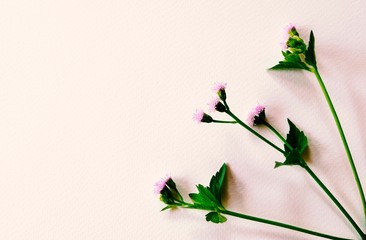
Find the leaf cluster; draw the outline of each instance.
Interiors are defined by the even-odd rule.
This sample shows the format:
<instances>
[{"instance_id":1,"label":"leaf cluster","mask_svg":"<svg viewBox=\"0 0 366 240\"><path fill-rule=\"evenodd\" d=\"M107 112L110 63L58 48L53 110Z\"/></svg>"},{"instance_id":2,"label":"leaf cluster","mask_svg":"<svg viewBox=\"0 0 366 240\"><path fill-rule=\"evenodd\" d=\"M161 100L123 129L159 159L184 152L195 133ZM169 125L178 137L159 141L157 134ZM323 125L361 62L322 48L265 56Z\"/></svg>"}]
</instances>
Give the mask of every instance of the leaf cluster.
<instances>
[{"instance_id":1,"label":"leaf cluster","mask_svg":"<svg viewBox=\"0 0 366 240\"><path fill-rule=\"evenodd\" d=\"M221 202L222 195L222 191L227 169L225 162L220 169L216 174L212 176L209 186L204 186L200 184L196 186L199 193L193 193L189 194L189 196L193 202L192 208L202 209L211 211L206 215L206 220L215 223L222 223L227 220L225 216L221 215L220 210L225 210Z\"/></svg>"},{"instance_id":2,"label":"leaf cluster","mask_svg":"<svg viewBox=\"0 0 366 240\"><path fill-rule=\"evenodd\" d=\"M301 70L312 71L313 67L315 69L317 68L316 64L315 45L315 38L313 33L311 30L309 42L307 48L300 52L287 50L282 52L283 56L284 56L284 60L279 62L279 63L271 68L269 69L274 70Z\"/></svg>"},{"instance_id":3,"label":"leaf cluster","mask_svg":"<svg viewBox=\"0 0 366 240\"><path fill-rule=\"evenodd\" d=\"M285 152L284 154L286 158L284 162L283 163L279 162L276 162L275 167L275 168L286 165L299 165L303 167L306 166L306 162L304 160L301 156L307 147L308 145L308 141L303 131L299 130L295 125L295 124L288 119L289 128L290 128L289 132L287 135L286 142L290 145L289 147L286 143L284 146Z\"/></svg>"}]
</instances>

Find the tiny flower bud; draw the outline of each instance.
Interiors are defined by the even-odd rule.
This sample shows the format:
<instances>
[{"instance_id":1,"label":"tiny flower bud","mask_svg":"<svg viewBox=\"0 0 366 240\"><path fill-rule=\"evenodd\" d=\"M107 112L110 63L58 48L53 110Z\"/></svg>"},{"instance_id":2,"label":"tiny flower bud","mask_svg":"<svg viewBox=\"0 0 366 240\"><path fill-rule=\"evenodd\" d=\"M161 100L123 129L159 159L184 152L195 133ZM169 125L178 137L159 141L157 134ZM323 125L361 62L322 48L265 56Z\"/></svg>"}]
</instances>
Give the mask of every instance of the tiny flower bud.
<instances>
[{"instance_id":1,"label":"tiny flower bud","mask_svg":"<svg viewBox=\"0 0 366 240\"><path fill-rule=\"evenodd\" d=\"M285 27L284 30L284 40L285 41L281 42L282 49L285 51L287 50L293 53L297 53L300 54L305 53L306 49L306 45L301 37L300 37L295 25L291 23Z\"/></svg>"},{"instance_id":2,"label":"tiny flower bud","mask_svg":"<svg viewBox=\"0 0 366 240\"><path fill-rule=\"evenodd\" d=\"M159 180L154 186L154 191L156 194L160 194L160 200L168 205L176 205L179 201L183 200L177 188L175 183L169 175L167 175L167 176Z\"/></svg>"},{"instance_id":3,"label":"tiny flower bud","mask_svg":"<svg viewBox=\"0 0 366 240\"><path fill-rule=\"evenodd\" d=\"M259 105L257 107L250 112L248 117L247 120L247 124L252 127L256 125L259 125L264 123L265 121L265 108L266 107Z\"/></svg>"},{"instance_id":4,"label":"tiny flower bud","mask_svg":"<svg viewBox=\"0 0 366 240\"><path fill-rule=\"evenodd\" d=\"M224 101L226 100L226 91L225 93L226 85L228 84L224 83L215 83L212 89L213 89L214 92L218 94L219 98Z\"/></svg>"},{"instance_id":5,"label":"tiny flower bud","mask_svg":"<svg viewBox=\"0 0 366 240\"><path fill-rule=\"evenodd\" d=\"M213 122L213 118L209 115L205 113L201 110L196 110L196 111L193 115L193 120L197 122L197 123L206 122L204 123L209 123Z\"/></svg>"},{"instance_id":6,"label":"tiny flower bud","mask_svg":"<svg viewBox=\"0 0 366 240\"><path fill-rule=\"evenodd\" d=\"M210 112L218 111L220 112L224 112L226 111L226 107L221 103L218 97L214 97L216 98L212 99L210 103L208 104Z\"/></svg>"}]
</instances>

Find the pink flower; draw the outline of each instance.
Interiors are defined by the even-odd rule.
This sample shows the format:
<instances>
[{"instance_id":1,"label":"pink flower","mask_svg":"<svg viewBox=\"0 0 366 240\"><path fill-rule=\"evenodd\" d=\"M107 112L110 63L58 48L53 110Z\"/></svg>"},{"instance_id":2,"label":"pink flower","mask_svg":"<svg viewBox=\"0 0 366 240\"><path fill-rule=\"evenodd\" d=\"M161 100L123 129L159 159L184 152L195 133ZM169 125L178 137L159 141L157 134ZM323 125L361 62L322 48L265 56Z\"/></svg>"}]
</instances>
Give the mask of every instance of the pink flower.
<instances>
[{"instance_id":1,"label":"pink flower","mask_svg":"<svg viewBox=\"0 0 366 240\"><path fill-rule=\"evenodd\" d=\"M217 97L216 97L212 99L210 103L208 103L209 109L210 112L214 112L216 111L216 107L219 102L219 98Z\"/></svg>"},{"instance_id":2,"label":"pink flower","mask_svg":"<svg viewBox=\"0 0 366 240\"><path fill-rule=\"evenodd\" d=\"M253 109L249 114L247 120L247 124L252 127L255 125L260 124L263 119L264 121L265 115L265 107L260 105L259 105Z\"/></svg>"},{"instance_id":3,"label":"pink flower","mask_svg":"<svg viewBox=\"0 0 366 240\"><path fill-rule=\"evenodd\" d=\"M224 91L226 87L227 83L215 83L213 87L212 86L212 90L216 93L221 92L219 91Z\"/></svg>"},{"instance_id":4,"label":"pink flower","mask_svg":"<svg viewBox=\"0 0 366 240\"><path fill-rule=\"evenodd\" d=\"M171 176L170 175L166 175L165 177L161 179L157 182L154 185L154 193L159 194L160 194L163 189L166 185L167 183L171 178Z\"/></svg>"},{"instance_id":5,"label":"pink flower","mask_svg":"<svg viewBox=\"0 0 366 240\"><path fill-rule=\"evenodd\" d=\"M203 110L198 109L193 115L193 120L197 122L197 123L201 123L204 116L204 114Z\"/></svg>"},{"instance_id":6,"label":"pink flower","mask_svg":"<svg viewBox=\"0 0 366 240\"><path fill-rule=\"evenodd\" d=\"M214 121L212 117L209 115L205 113L201 110L196 110L196 111L193 115L193 120L197 122L198 123L204 122L206 123L210 123Z\"/></svg>"}]
</instances>

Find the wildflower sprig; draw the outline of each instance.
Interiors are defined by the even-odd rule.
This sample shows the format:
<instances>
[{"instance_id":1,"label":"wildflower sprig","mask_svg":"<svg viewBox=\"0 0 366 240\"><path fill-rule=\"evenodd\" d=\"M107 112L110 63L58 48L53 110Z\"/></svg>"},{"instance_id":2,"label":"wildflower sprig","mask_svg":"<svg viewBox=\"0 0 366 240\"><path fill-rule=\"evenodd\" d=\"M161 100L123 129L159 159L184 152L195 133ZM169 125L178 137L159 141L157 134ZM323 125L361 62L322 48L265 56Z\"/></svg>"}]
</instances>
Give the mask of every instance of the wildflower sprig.
<instances>
[{"instance_id":1,"label":"wildflower sprig","mask_svg":"<svg viewBox=\"0 0 366 240\"><path fill-rule=\"evenodd\" d=\"M210 115L202 110L196 110L193 116L194 121L201 123L238 124L284 156L283 162L275 162L274 168L286 166L298 166L305 170L308 175L314 180L341 212L358 234L362 240L366 240L366 234L338 200L327 187L312 170L305 160L304 153L309 146L308 139L303 131L298 128L290 119L287 119L289 129L288 133L284 136L273 126L269 122L266 117L266 108L261 105L257 106L250 112L246 122L242 121L230 108L228 104L228 97L226 89L227 83L216 83L212 88L215 94L215 96L209 104ZM183 208L209 211L206 215L206 220L215 223L223 223L227 221L226 216L231 216L289 229L324 238L331 239L346 239L302 228L288 224L262 218L251 216L226 209L222 203L222 194L225 190L223 185L227 169L225 163L212 178L208 187L201 184L196 185L198 192L189 194L192 203L187 203L179 192L174 182L170 176L165 177L157 183L155 191L160 195L160 200L167 205L162 210L179 207ZM291 24L285 28L285 40L282 44L283 49L282 54L284 59L270 69L273 70L305 70L314 74L323 92L332 113L348 158L358 189L362 203L366 221L366 201L362 186L344 133L335 109L318 69L315 51L315 37L311 30L308 45L304 41L297 30L295 25ZM259 125L263 125L275 135L281 141L283 145L279 146L265 137L255 129ZM214 114L215 112L227 115L231 120L214 119L210 114Z\"/></svg>"},{"instance_id":2,"label":"wildflower sprig","mask_svg":"<svg viewBox=\"0 0 366 240\"><path fill-rule=\"evenodd\" d=\"M223 104L226 110L221 113L225 113L231 117L234 121L253 134L272 147L276 150L284 155L285 159L283 162L275 162L275 168L283 166L299 166L303 168L321 188L338 208L358 233L362 239L366 239L366 236L362 230L343 206L307 164L302 156L305 150L308 146L308 141L303 131L297 128L293 122L288 119L289 129L286 139L271 125L266 121L265 106L258 106L251 111L247 119L247 123L245 123L232 112L227 102L226 85L220 83L215 85L223 86L217 92L215 87L213 88L223 102L216 102ZM278 146L253 129L253 127L259 125L266 125L283 143L283 149ZM225 92L225 98L221 99L220 94L221 92Z\"/></svg>"},{"instance_id":3,"label":"wildflower sprig","mask_svg":"<svg viewBox=\"0 0 366 240\"><path fill-rule=\"evenodd\" d=\"M196 185L198 193L190 193L189 196L193 203L188 203L183 200L183 198L178 197L178 199L174 197L168 201L165 200L166 189L170 189L169 185L173 180L170 178L165 179L165 183L160 180L156 185L159 186L164 186L159 194L160 194L160 199L167 205L161 210L164 211L168 209L179 207L189 209L203 210L208 212L205 216L206 221L218 224L226 222L228 218L224 215L240 218L247 220L261 223L291 230L328 239L341 240L350 240L350 239L338 237L307 229L284 223L272 220L257 217L233 211L227 210L222 204L222 194L224 191L224 185L227 169L225 162L216 174L212 176L208 187L201 184ZM174 187L174 191L180 192Z\"/></svg>"},{"instance_id":4,"label":"wildflower sprig","mask_svg":"<svg viewBox=\"0 0 366 240\"><path fill-rule=\"evenodd\" d=\"M318 70L316 57L315 50L315 38L312 30L311 32L308 46L304 45L304 42L299 34L296 29L297 28L291 24L286 28L285 33L288 39L283 46L286 49L282 53L284 57L284 60L279 62L280 63L271 68L273 70L291 70L295 69L302 70L306 70L312 72L315 76L322 91L332 114L342 141L350 166L352 170L362 203L364 215L364 219L366 220L366 199L356 166L354 161L344 132L339 118L335 108L326 87ZM297 45L301 45L301 51L297 51Z\"/></svg>"},{"instance_id":5,"label":"wildflower sprig","mask_svg":"<svg viewBox=\"0 0 366 240\"><path fill-rule=\"evenodd\" d=\"M300 36L295 26L291 24L285 28L285 36L288 39L282 44L284 47L284 51L282 51L283 57L284 55L284 60L279 62L279 63L271 68L273 70L283 70L290 69L305 70L313 72L317 68L315 52L314 48L315 44L315 40L313 32L311 30L310 36L309 43L307 47L304 41Z\"/></svg>"}]
</instances>

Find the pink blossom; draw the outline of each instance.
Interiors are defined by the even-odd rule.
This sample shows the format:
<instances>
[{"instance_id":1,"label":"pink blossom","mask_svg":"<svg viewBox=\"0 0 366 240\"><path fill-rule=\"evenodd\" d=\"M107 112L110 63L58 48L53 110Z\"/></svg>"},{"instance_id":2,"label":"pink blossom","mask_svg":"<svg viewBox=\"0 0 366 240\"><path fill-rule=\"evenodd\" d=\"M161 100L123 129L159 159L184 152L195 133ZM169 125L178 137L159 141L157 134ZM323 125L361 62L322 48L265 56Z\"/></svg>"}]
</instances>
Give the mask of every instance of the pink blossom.
<instances>
[{"instance_id":1,"label":"pink blossom","mask_svg":"<svg viewBox=\"0 0 366 240\"><path fill-rule=\"evenodd\" d=\"M216 97L212 99L210 103L208 103L209 109L210 112L214 112L216 111L216 107L219 102L219 98L217 97Z\"/></svg>"},{"instance_id":2,"label":"pink blossom","mask_svg":"<svg viewBox=\"0 0 366 240\"><path fill-rule=\"evenodd\" d=\"M154 184L154 193L159 194L160 194L163 189L166 185L167 183L171 178L171 176L169 175L167 175L163 178L162 178Z\"/></svg>"},{"instance_id":3,"label":"pink blossom","mask_svg":"<svg viewBox=\"0 0 366 240\"><path fill-rule=\"evenodd\" d=\"M212 86L212 90L216 93L220 91L225 90L227 83L215 83L213 87Z\"/></svg>"},{"instance_id":4,"label":"pink blossom","mask_svg":"<svg viewBox=\"0 0 366 240\"><path fill-rule=\"evenodd\" d=\"M197 123L201 123L204 116L204 114L203 110L198 109L193 115L193 120L197 122Z\"/></svg>"},{"instance_id":5,"label":"pink blossom","mask_svg":"<svg viewBox=\"0 0 366 240\"><path fill-rule=\"evenodd\" d=\"M247 122L248 125L252 127L255 125L255 118L260 116L258 115L261 114L265 109L265 107L261 105L259 105L253 109L249 114L246 122Z\"/></svg>"}]
</instances>

